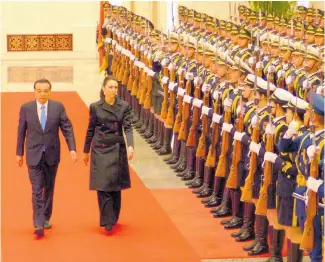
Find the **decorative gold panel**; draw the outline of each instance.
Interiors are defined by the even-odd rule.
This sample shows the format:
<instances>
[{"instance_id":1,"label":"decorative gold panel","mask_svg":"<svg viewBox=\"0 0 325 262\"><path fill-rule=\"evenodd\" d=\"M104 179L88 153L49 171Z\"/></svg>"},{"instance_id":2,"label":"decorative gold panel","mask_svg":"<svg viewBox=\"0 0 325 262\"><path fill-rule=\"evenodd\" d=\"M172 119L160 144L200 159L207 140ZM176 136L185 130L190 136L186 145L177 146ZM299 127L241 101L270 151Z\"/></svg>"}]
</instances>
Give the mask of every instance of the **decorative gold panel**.
<instances>
[{"instance_id":1,"label":"decorative gold panel","mask_svg":"<svg viewBox=\"0 0 325 262\"><path fill-rule=\"evenodd\" d=\"M34 83L36 79L44 78L48 79L52 83L56 82L65 83L73 83L73 66L41 66L43 67L35 66L22 66L20 67L8 67L7 69L8 79L8 83Z\"/></svg>"},{"instance_id":2,"label":"decorative gold panel","mask_svg":"<svg viewBox=\"0 0 325 262\"><path fill-rule=\"evenodd\" d=\"M7 35L7 48L8 52L27 51L73 51L73 34L54 34L50 35L46 34L47 35Z\"/></svg>"}]
</instances>

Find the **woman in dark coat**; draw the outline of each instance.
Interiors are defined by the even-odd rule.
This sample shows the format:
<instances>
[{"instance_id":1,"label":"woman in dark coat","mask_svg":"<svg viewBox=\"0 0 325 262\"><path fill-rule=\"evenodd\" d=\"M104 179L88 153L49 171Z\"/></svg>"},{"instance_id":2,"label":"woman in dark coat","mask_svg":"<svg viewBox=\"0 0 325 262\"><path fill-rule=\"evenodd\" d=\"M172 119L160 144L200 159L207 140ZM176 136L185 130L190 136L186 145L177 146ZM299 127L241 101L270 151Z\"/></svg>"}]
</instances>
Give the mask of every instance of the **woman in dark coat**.
<instances>
[{"instance_id":1,"label":"woman in dark coat","mask_svg":"<svg viewBox=\"0 0 325 262\"><path fill-rule=\"evenodd\" d=\"M111 231L113 226L117 223L119 216L121 205L121 190L130 188L131 184L128 163L133 157L134 144L133 143L133 131L131 126L132 114L131 108L129 104L123 101L117 96L118 88L118 83L116 79L111 76L107 76L104 80L100 100L90 105L90 115L88 129L86 135L83 160L86 165L89 163L89 152L91 147L90 178L90 190L96 190L97 192L100 215L100 226L105 227L106 231ZM123 129L127 140L128 150L126 149L126 145L123 134Z\"/></svg>"}]
</instances>

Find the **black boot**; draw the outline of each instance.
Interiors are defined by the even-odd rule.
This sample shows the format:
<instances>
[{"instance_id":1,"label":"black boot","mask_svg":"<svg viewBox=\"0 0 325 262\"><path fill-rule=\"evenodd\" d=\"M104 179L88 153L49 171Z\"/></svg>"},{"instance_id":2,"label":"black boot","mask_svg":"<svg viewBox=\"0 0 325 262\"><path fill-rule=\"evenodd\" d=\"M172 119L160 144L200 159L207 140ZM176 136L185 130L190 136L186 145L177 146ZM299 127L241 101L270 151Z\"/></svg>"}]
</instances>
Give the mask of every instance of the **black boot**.
<instances>
[{"instance_id":1,"label":"black boot","mask_svg":"<svg viewBox=\"0 0 325 262\"><path fill-rule=\"evenodd\" d=\"M158 132L159 128L158 129L159 125L159 119L154 116L153 129L153 136L148 139L147 141L149 144L153 144L157 142L159 134Z\"/></svg>"},{"instance_id":2,"label":"black boot","mask_svg":"<svg viewBox=\"0 0 325 262\"><path fill-rule=\"evenodd\" d=\"M214 209L215 211L213 217L217 218L222 217L230 216L231 214L231 204L230 189L226 188L225 188L223 197L222 202L220 206Z\"/></svg>"},{"instance_id":3,"label":"black boot","mask_svg":"<svg viewBox=\"0 0 325 262\"><path fill-rule=\"evenodd\" d=\"M213 169L205 166L204 165L203 172L197 168L201 166L199 165L197 165L196 172L194 179L186 184L189 188L201 188L206 180L206 176L208 176L209 171L211 174L212 170ZM193 191L193 193L197 193L195 192Z\"/></svg>"},{"instance_id":4,"label":"black boot","mask_svg":"<svg viewBox=\"0 0 325 262\"><path fill-rule=\"evenodd\" d=\"M164 137L163 146L157 152L158 155L165 155L170 154L172 150L171 149L171 144L172 134L173 129L171 128L165 128L164 133Z\"/></svg>"},{"instance_id":5,"label":"black boot","mask_svg":"<svg viewBox=\"0 0 325 262\"><path fill-rule=\"evenodd\" d=\"M213 185L214 179L212 171L213 171L212 168L208 168L205 170L207 170L206 174L205 174L203 186L202 186L200 191L197 196L199 198L205 198L211 196L213 191Z\"/></svg>"},{"instance_id":6,"label":"black boot","mask_svg":"<svg viewBox=\"0 0 325 262\"><path fill-rule=\"evenodd\" d=\"M171 165L170 167L175 170L176 170L179 165L185 161L186 161L187 157L186 152L186 142L184 141L180 141L180 156L177 162L176 163Z\"/></svg>"},{"instance_id":7,"label":"black boot","mask_svg":"<svg viewBox=\"0 0 325 262\"><path fill-rule=\"evenodd\" d=\"M180 154L181 142L182 141L178 140L178 133L174 133L173 150L173 152L171 156L166 162L168 164L173 164L177 163L178 159L180 158Z\"/></svg>"},{"instance_id":8,"label":"black boot","mask_svg":"<svg viewBox=\"0 0 325 262\"><path fill-rule=\"evenodd\" d=\"M300 244L294 243L292 243L289 239L288 241L288 255L287 262L302 262L303 256L304 254L302 250L300 250Z\"/></svg>"},{"instance_id":9,"label":"black boot","mask_svg":"<svg viewBox=\"0 0 325 262\"><path fill-rule=\"evenodd\" d=\"M283 262L282 251L283 246L284 242L285 231L283 230L277 230L272 228L271 231L269 230L269 236L270 235L272 236L270 240L271 246L271 257L266 260L265 262ZM272 234L270 234L272 232L273 230Z\"/></svg>"},{"instance_id":10,"label":"black boot","mask_svg":"<svg viewBox=\"0 0 325 262\"><path fill-rule=\"evenodd\" d=\"M157 142L155 144L151 145L152 148L156 150L161 148L163 146L164 134L164 122L160 121L159 120L158 129L159 134Z\"/></svg>"},{"instance_id":11,"label":"black boot","mask_svg":"<svg viewBox=\"0 0 325 262\"><path fill-rule=\"evenodd\" d=\"M195 175L196 163L196 148L194 147L188 147L187 149L188 153L187 164L187 172L182 176L181 180L186 181L193 179Z\"/></svg>"},{"instance_id":12,"label":"black boot","mask_svg":"<svg viewBox=\"0 0 325 262\"><path fill-rule=\"evenodd\" d=\"M222 192L223 191L219 190L223 188L224 180L225 179L217 176L214 176L213 190L212 195L208 198L201 201L207 208L214 207L216 207L220 205L222 200ZM213 168L212 174L214 174L215 170L215 168Z\"/></svg>"},{"instance_id":13,"label":"black boot","mask_svg":"<svg viewBox=\"0 0 325 262\"><path fill-rule=\"evenodd\" d=\"M148 128L144 135L144 138L147 139L153 136L154 128L154 114L149 111L148 114L149 112L149 121Z\"/></svg>"},{"instance_id":14,"label":"black boot","mask_svg":"<svg viewBox=\"0 0 325 262\"><path fill-rule=\"evenodd\" d=\"M231 197L232 205L232 209L233 215L229 222L224 226L225 229L229 229L240 228L243 224L242 211L242 207L243 203L240 201L241 195L241 191L239 190L235 190L231 189L232 192Z\"/></svg>"},{"instance_id":15,"label":"black boot","mask_svg":"<svg viewBox=\"0 0 325 262\"><path fill-rule=\"evenodd\" d=\"M248 250L248 255L252 256L261 254L268 253L269 251L269 249L267 240L268 228L269 223L266 216L264 216L256 215L258 220L260 220L259 227L257 228L256 235L256 239L258 240L254 248L249 251Z\"/></svg>"},{"instance_id":16,"label":"black boot","mask_svg":"<svg viewBox=\"0 0 325 262\"><path fill-rule=\"evenodd\" d=\"M175 153L175 144L177 140L178 135L177 133L173 133L172 138L173 136L173 147L172 154L169 156L163 159L164 162L167 162L173 158Z\"/></svg>"},{"instance_id":17,"label":"black boot","mask_svg":"<svg viewBox=\"0 0 325 262\"><path fill-rule=\"evenodd\" d=\"M138 109L137 100L135 96L132 96L132 105L134 106L132 106L134 114L133 115L132 123L133 125L139 121L140 120L139 115Z\"/></svg>"},{"instance_id":18,"label":"black boot","mask_svg":"<svg viewBox=\"0 0 325 262\"><path fill-rule=\"evenodd\" d=\"M236 242L241 242L253 239L255 238L254 224L255 220L255 205L252 203L245 202L244 205L244 222L242 227L239 232L231 234L233 235L231 236L236 238Z\"/></svg>"},{"instance_id":19,"label":"black boot","mask_svg":"<svg viewBox=\"0 0 325 262\"><path fill-rule=\"evenodd\" d=\"M189 149L186 145L186 142L185 144L185 150L186 156L180 164L176 167L175 172L177 173L185 171L185 169L187 168L188 158L189 160L188 156L189 152L188 154Z\"/></svg>"},{"instance_id":20,"label":"black boot","mask_svg":"<svg viewBox=\"0 0 325 262\"><path fill-rule=\"evenodd\" d=\"M139 121L135 123L134 124L134 128L136 128L138 130L143 126L144 122L144 113L143 106L139 104L138 103Z\"/></svg>"},{"instance_id":21,"label":"black boot","mask_svg":"<svg viewBox=\"0 0 325 262\"><path fill-rule=\"evenodd\" d=\"M186 183L186 186L189 186L189 188L194 188L191 185L195 183L201 183L202 186L202 184L204 175L205 163L205 159L196 157L196 162L195 173L192 179ZM192 192L196 194L193 190Z\"/></svg>"},{"instance_id":22,"label":"black boot","mask_svg":"<svg viewBox=\"0 0 325 262\"><path fill-rule=\"evenodd\" d=\"M147 109L143 109L143 123L142 127L137 131L143 136L144 136L146 132L147 132L149 128L150 118L150 111Z\"/></svg>"}]
</instances>

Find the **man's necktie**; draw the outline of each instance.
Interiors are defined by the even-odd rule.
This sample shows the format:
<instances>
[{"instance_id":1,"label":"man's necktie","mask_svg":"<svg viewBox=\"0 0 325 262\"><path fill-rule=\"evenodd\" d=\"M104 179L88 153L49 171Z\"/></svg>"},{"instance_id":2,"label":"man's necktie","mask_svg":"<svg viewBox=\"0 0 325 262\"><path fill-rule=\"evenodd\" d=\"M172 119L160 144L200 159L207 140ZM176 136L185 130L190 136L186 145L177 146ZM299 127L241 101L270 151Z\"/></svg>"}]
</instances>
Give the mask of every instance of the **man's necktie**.
<instances>
[{"instance_id":1,"label":"man's necktie","mask_svg":"<svg viewBox=\"0 0 325 262\"><path fill-rule=\"evenodd\" d=\"M45 106L43 105L41 108L41 124L43 131L45 130L46 120Z\"/></svg>"}]
</instances>

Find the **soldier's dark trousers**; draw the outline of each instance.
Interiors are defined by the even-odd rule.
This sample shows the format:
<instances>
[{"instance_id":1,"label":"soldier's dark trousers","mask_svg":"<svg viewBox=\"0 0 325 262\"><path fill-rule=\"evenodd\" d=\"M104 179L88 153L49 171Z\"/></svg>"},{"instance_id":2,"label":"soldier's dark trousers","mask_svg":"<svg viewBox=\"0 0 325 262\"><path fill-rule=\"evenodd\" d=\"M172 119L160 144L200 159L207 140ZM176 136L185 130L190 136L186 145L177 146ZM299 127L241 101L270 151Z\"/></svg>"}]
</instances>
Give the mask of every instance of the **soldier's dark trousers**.
<instances>
[{"instance_id":1,"label":"soldier's dark trousers","mask_svg":"<svg viewBox=\"0 0 325 262\"><path fill-rule=\"evenodd\" d=\"M52 214L53 204L53 197L54 193L55 181L58 165L47 165L45 157L45 153L43 153L40 161L37 166L28 166L29 177L32 187L32 195L33 215L33 219L34 227L43 227L45 220L50 220Z\"/></svg>"},{"instance_id":2,"label":"soldier's dark trousers","mask_svg":"<svg viewBox=\"0 0 325 262\"><path fill-rule=\"evenodd\" d=\"M98 191L97 192L98 202L100 214L100 226L112 225L116 224L119 218L120 211L121 207L121 191L112 192Z\"/></svg>"}]
</instances>

